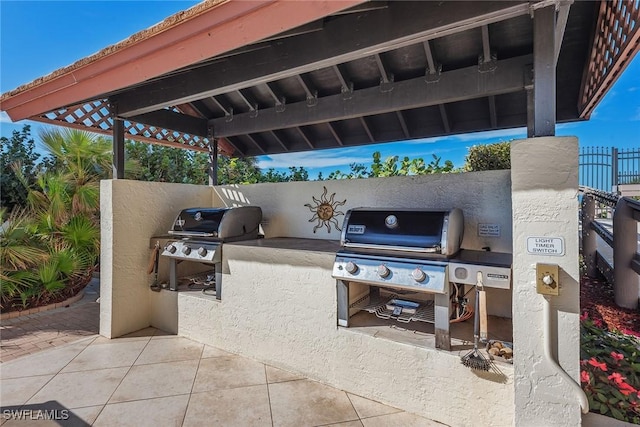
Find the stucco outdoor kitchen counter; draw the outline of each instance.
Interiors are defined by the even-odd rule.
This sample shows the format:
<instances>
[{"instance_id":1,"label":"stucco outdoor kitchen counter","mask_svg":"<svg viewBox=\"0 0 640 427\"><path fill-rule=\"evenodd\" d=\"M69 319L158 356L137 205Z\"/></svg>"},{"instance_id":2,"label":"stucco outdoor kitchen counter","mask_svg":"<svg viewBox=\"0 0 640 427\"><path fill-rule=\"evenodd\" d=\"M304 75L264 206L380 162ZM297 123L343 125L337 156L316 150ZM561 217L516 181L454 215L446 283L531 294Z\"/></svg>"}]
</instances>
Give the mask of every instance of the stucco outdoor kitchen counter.
<instances>
[{"instance_id":1,"label":"stucco outdoor kitchen counter","mask_svg":"<svg viewBox=\"0 0 640 427\"><path fill-rule=\"evenodd\" d=\"M508 425L513 416L509 406L513 400L513 369L509 366L501 367L499 379L476 375L461 364L457 352L438 351L431 345L423 345L428 336L411 334L412 338L420 341L419 345L400 342L388 335L389 327L379 333L380 328L370 331L337 327L336 281L332 276L333 263L339 247L339 241L302 238L269 238L223 244L223 282L222 301L218 304L182 293L177 293L177 334L230 352L243 355L282 369L298 373L344 390L436 419L451 419L451 410L455 415L452 425L490 424L495 425ZM475 402L482 398L483 405L468 412L468 398L471 393Z\"/></svg>"}]
</instances>

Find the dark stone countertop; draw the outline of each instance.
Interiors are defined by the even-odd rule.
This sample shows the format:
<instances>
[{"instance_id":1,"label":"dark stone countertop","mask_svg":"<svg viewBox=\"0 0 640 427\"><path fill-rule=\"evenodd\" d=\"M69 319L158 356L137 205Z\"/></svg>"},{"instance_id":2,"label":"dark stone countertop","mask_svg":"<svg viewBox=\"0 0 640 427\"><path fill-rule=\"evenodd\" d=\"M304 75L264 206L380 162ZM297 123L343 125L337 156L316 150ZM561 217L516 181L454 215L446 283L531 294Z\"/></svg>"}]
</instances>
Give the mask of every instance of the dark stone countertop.
<instances>
[{"instance_id":1,"label":"dark stone countertop","mask_svg":"<svg viewBox=\"0 0 640 427\"><path fill-rule=\"evenodd\" d=\"M234 246L288 250L303 251L322 253L334 254L341 249L340 244L338 240L328 240L301 238L275 237L277 238L270 238L224 243L225 246ZM462 249L455 255L449 258L439 257L431 258L435 261L452 262L465 264L480 265L484 265L508 268L512 266L512 254L508 253L491 252L487 251ZM421 256L413 255L419 258L430 258L428 253Z\"/></svg>"},{"instance_id":2,"label":"dark stone countertop","mask_svg":"<svg viewBox=\"0 0 640 427\"><path fill-rule=\"evenodd\" d=\"M238 246L262 248L306 251L335 254L340 248L339 240L328 240L299 238L277 237L275 238L269 238L243 241L224 243L224 247L233 246Z\"/></svg>"},{"instance_id":3,"label":"dark stone countertop","mask_svg":"<svg viewBox=\"0 0 640 427\"><path fill-rule=\"evenodd\" d=\"M476 250L467 250L463 249L454 256L448 259L449 262L453 262L465 264L481 265L510 268L512 265L512 253L505 253Z\"/></svg>"}]
</instances>

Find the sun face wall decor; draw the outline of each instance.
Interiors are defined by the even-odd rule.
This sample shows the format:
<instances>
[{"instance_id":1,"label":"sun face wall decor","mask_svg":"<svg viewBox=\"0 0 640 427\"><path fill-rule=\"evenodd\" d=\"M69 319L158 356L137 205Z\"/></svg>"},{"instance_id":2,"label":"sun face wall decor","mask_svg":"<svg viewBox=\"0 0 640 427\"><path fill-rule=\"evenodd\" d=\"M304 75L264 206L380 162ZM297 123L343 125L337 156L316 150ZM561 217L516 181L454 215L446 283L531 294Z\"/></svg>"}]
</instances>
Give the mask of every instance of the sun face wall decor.
<instances>
[{"instance_id":1,"label":"sun face wall decor","mask_svg":"<svg viewBox=\"0 0 640 427\"><path fill-rule=\"evenodd\" d=\"M326 227L329 234L331 231L332 223L337 230L341 231L339 224L335 217L344 214L343 212L337 210L337 207L344 205L346 203L346 199L341 202L334 200L336 193L332 193L328 199L327 196L328 191L326 187L323 186L324 191L318 199L313 196L311 196L316 205L308 204L303 205L308 207L310 211L314 213L313 217L308 221L311 222L317 221L317 225L314 226L313 233L315 233L319 228Z\"/></svg>"}]
</instances>

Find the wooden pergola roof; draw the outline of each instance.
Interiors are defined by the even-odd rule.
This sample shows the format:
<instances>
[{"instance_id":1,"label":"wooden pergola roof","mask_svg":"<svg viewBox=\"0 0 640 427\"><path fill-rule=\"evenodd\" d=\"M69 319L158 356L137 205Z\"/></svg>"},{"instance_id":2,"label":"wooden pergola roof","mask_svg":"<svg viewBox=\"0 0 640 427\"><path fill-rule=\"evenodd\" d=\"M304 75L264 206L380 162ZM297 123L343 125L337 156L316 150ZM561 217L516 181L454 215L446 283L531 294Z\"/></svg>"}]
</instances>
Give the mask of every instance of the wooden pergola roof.
<instances>
[{"instance_id":1,"label":"wooden pergola roof","mask_svg":"<svg viewBox=\"0 0 640 427\"><path fill-rule=\"evenodd\" d=\"M202 3L97 54L1 96L1 107L14 120L29 119L111 134L114 117L123 119L128 138L205 151L211 139L216 139L222 152L240 157L349 146L527 126L533 85L534 9L555 6L556 119L559 123L586 119L640 47L640 13L637 1L566 1L517 2L494 1L446 2L384 1L317 1L291 2L277 1L211 1Z\"/></svg>"}]
</instances>

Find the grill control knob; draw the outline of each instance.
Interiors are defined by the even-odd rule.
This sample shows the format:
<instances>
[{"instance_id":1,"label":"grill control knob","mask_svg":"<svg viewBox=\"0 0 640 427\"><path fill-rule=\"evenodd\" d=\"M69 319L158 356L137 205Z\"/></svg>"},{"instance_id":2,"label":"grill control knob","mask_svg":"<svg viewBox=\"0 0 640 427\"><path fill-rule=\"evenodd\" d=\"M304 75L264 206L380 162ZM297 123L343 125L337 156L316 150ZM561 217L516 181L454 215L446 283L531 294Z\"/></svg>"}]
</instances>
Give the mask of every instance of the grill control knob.
<instances>
[{"instance_id":1,"label":"grill control knob","mask_svg":"<svg viewBox=\"0 0 640 427\"><path fill-rule=\"evenodd\" d=\"M200 247L197 252L200 257L202 257L206 256L207 252L208 252L206 248L204 247Z\"/></svg>"},{"instance_id":2,"label":"grill control knob","mask_svg":"<svg viewBox=\"0 0 640 427\"><path fill-rule=\"evenodd\" d=\"M165 249L170 253L172 254L176 252L177 248L172 244L168 244Z\"/></svg>"},{"instance_id":3,"label":"grill control knob","mask_svg":"<svg viewBox=\"0 0 640 427\"><path fill-rule=\"evenodd\" d=\"M346 265L345 267L346 271L350 274L355 274L358 270L359 269L358 265L351 261L349 261Z\"/></svg>"},{"instance_id":4,"label":"grill control knob","mask_svg":"<svg viewBox=\"0 0 640 427\"><path fill-rule=\"evenodd\" d=\"M388 267L382 264L380 265L379 265L377 269L377 273L381 278L385 278L389 276L391 272Z\"/></svg>"},{"instance_id":5,"label":"grill control knob","mask_svg":"<svg viewBox=\"0 0 640 427\"><path fill-rule=\"evenodd\" d=\"M185 245L182 249L182 253L186 255L189 255L191 253L191 249L190 247Z\"/></svg>"},{"instance_id":6,"label":"grill control knob","mask_svg":"<svg viewBox=\"0 0 640 427\"><path fill-rule=\"evenodd\" d=\"M423 282L427 277L426 273L420 268L417 268L412 271L411 275L413 279L417 282Z\"/></svg>"}]
</instances>

